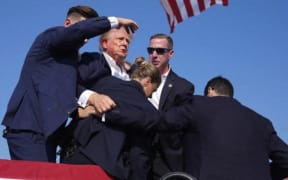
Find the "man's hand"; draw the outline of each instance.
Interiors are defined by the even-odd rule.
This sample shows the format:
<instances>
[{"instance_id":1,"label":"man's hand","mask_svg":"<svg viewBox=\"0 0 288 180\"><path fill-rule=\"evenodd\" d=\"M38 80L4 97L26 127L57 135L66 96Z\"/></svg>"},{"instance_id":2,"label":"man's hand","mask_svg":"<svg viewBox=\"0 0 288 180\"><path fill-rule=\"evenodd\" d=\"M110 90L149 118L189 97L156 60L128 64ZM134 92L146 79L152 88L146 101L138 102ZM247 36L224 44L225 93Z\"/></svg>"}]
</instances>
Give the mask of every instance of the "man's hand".
<instances>
[{"instance_id":1,"label":"man's hand","mask_svg":"<svg viewBox=\"0 0 288 180\"><path fill-rule=\"evenodd\" d=\"M89 105L93 106L95 110L96 115L102 114L110 110L116 106L116 104L109 96L101 94L99 94L95 92L96 93L91 94L88 100Z\"/></svg>"},{"instance_id":2,"label":"man's hand","mask_svg":"<svg viewBox=\"0 0 288 180\"><path fill-rule=\"evenodd\" d=\"M92 115L97 115L96 111L94 107L95 106L88 106L84 108L80 108L79 106L78 111L78 116L81 118L86 118Z\"/></svg>"},{"instance_id":3,"label":"man's hand","mask_svg":"<svg viewBox=\"0 0 288 180\"><path fill-rule=\"evenodd\" d=\"M130 19L122 18L117 17L119 24L120 25L129 27L129 28L132 32L133 33L139 28L136 22Z\"/></svg>"}]
</instances>

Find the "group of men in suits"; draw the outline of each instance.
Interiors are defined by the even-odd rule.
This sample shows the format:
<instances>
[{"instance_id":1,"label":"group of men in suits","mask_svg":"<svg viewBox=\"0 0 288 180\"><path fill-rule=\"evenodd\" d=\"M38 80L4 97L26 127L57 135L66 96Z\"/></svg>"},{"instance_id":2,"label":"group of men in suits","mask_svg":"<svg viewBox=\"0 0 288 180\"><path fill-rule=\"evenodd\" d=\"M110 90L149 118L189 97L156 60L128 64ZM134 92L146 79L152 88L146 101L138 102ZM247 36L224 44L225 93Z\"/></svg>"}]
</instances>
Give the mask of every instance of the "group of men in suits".
<instances>
[{"instance_id":1,"label":"group of men in suits","mask_svg":"<svg viewBox=\"0 0 288 180\"><path fill-rule=\"evenodd\" d=\"M190 103L193 97L194 87L192 83L180 77L174 73L169 65L169 61L173 56L173 41L171 37L165 34L156 34L151 36L149 46L147 50L149 54L149 61L158 68L161 73L162 81L156 92L153 93L150 100L155 107L159 112L168 110L171 106L178 106ZM133 175L138 174L137 179L153 179L150 170L152 164L154 178L157 179L168 172L175 171L181 171L183 168L182 161L182 133L157 133L155 138L153 137L154 140L150 140L149 136L143 136L142 145L146 150L150 143L154 151L156 148L156 157L153 152L148 153L148 159L153 159L153 161L149 160L145 160L147 165L141 165L141 160L130 166L132 175L131 179L136 179ZM97 84L100 78L112 75L117 77L110 69L107 63L107 55L112 54L107 52L107 48L103 48L103 44L100 42L100 49L104 49L103 54L95 53L87 53L83 54L79 66L79 78L81 83L86 85L86 88L90 88L97 89L94 84ZM124 164L118 163L120 159L117 152L119 148L116 148L108 152L114 151L113 158L113 160L104 162L102 165L111 174L120 179L127 175ZM101 161L99 157L109 157L108 155L104 156L105 155L100 156L101 153L94 154L93 149L96 148L96 144L92 145L92 143L82 141L79 148L85 156L91 157L90 160L94 158L94 163ZM130 110L125 114L130 114L133 118L133 105L140 102L133 102L137 98L130 93L126 94L126 99L133 97L135 97L130 103ZM65 158L63 162L74 163L87 163L87 161L83 162L83 157L81 158L78 152L78 157L75 161L75 156L72 156L73 159ZM100 36L100 41L101 39L105 42L107 37L111 36L112 31L110 31ZM114 143L115 146L122 141L119 140L123 132L120 131L118 137L110 140L113 142L118 139L118 143ZM80 132L77 130L75 137L85 134L85 131ZM111 99L117 99L113 94L109 94L109 90L105 90L111 97L115 97ZM95 142L95 138L102 138L98 133L92 142ZM130 152L130 158L134 155ZM121 131L126 131L124 127ZM114 95L120 93L114 92ZM136 141L140 141L138 137ZM86 130L86 135L89 134ZM140 167L139 170L135 167Z\"/></svg>"},{"instance_id":2,"label":"group of men in suits","mask_svg":"<svg viewBox=\"0 0 288 180\"><path fill-rule=\"evenodd\" d=\"M74 6L68 10L66 19L63 26L59 26L50 28L38 35L27 54L19 80L8 104L7 110L2 123L6 128L3 135L7 140L11 159L43 161L56 162L56 149L58 144L58 140L65 126L67 119L77 113L78 106L76 93L77 79L77 69L79 58L79 48L85 44L89 38L92 38L117 27L126 26L133 30L137 30L138 26L133 20L124 18L112 17L99 17L97 12L89 6ZM98 107L99 101L96 99L108 99L110 98L92 91L91 96L91 103ZM97 109L100 113L114 106L114 102L111 99Z\"/></svg>"},{"instance_id":3,"label":"group of men in suits","mask_svg":"<svg viewBox=\"0 0 288 180\"><path fill-rule=\"evenodd\" d=\"M22 69L20 79L12 95L2 124L6 126L4 134L8 142L11 159L45 161L56 162L56 150L59 138L63 136L65 125L68 117L83 117L90 116L78 113L78 107L86 108L88 104L93 105L92 111L97 116L117 108L117 104L112 97L90 90L103 78L111 76L124 80L130 80L129 75L125 69L123 63L127 55L132 34L139 27L133 20L122 18L108 17L99 17L96 11L86 6L76 6L69 9L64 27L57 27L49 29L38 36L28 53ZM172 71L169 62L174 53L172 37L164 34L156 34L151 36L147 50L149 55L149 61L158 68L161 74L161 83L149 100L158 111L153 113L140 111L131 112L122 108L120 114L114 111L122 119L131 121L138 120L134 125L146 132L147 126L142 127L141 121L148 122L149 128L154 130L153 140L150 141L153 153L152 169L142 170L153 175L149 176L139 176L137 177L158 179L167 172L176 171L185 171L201 180L216 179L270 179L269 158L273 160L272 162L274 169L279 170L276 174L283 178L287 176L288 162L288 147L277 135L270 121L245 107L235 100L231 94L219 94L218 84L214 80L209 84L207 92L218 92L217 97L200 97L194 96L194 85ZM88 39L101 34L99 42L102 53L84 53L79 61L79 49ZM120 179L136 179L135 176L130 176L122 169L112 168L107 172ZM79 146L76 141L76 150L87 148L85 152L92 154L99 144L89 147ZM104 129L110 127L97 122L96 129L86 130L88 136L96 132L98 127ZM103 123L117 124L122 122L116 116ZM128 174L137 172L137 165L146 168L140 162L134 167L130 167ZM231 90L229 83L220 78L220 84ZM119 137L123 136L124 128L119 128ZM96 163L91 159L87 158L84 163ZM104 142L117 142L117 139L110 139ZM108 161L104 157L103 166L107 165ZM174 128L173 133L166 130ZM99 151L99 159L103 157Z\"/></svg>"},{"instance_id":4,"label":"group of men in suits","mask_svg":"<svg viewBox=\"0 0 288 180\"><path fill-rule=\"evenodd\" d=\"M229 80L220 76L210 79L205 88L205 96L195 95L191 104L169 109L168 111L155 113L136 112L132 114L123 113L121 120L110 118L105 123L111 126L132 126L144 130L154 130L162 132L181 129L184 133L183 142L183 164L184 166L182 170L201 180L221 180L225 179L230 180L253 180L257 179L274 180L279 180L288 179L288 146L277 134L273 126L271 121L249 108L243 105L233 97L234 91L232 84ZM175 114L181 118L180 121L175 118ZM137 119L141 119L140 123Z\"/></svg>"}]
</instances>

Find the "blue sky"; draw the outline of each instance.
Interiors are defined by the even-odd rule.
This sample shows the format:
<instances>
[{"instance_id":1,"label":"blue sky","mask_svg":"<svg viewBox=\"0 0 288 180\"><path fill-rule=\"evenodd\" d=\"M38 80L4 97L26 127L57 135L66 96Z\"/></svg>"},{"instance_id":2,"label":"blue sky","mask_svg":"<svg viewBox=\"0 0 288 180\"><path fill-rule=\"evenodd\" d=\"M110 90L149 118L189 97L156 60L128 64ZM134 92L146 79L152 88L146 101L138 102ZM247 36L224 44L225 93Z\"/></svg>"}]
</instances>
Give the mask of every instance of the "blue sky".
<instances>
[{"instance_id":1,"label":"blue sky","mask_svg":"<svg viewBox=\"0 0 288 180\"><path fill-rule=\"evenodd\" d=\"M192 17L177 25L173 34L175 55L171 62L173 70L193 83L196 88L196 94L202 94L206 82L214 76L221 75L231 80L235 89L235 96L238 100L271 120L280 137L287 143L288 139L288 95L287 91L288 87L288 15L287 10L288 0L267 1L259 0L229 0L229 6L225 7L218 5L213 6L196 17ZM140 1L130 0L121 1L117 0L107 0L103 1L97 0L68 0L64 1L54 0L45 1L33 0L22 1L16 0L2 0L0 15L2 19L0 31L1 36L0 71L0 114L1 120L4 115L9 98L17 82L26 53L37 34L50 26L63 25L64 20L68 7L81 4L91 6L104 16L111 16L128 17L137 21L140 27L131 43L130 50L127 60L131 62L138 56L148 57L146 50L150 36L155 33L170 33L168 23L163 9L158 0L144 0ZM0 138L0 159L9 159L8 149L5 139ZM97 38L88 42L80 51L98 51Z\"/></svg>"}]
</instances>

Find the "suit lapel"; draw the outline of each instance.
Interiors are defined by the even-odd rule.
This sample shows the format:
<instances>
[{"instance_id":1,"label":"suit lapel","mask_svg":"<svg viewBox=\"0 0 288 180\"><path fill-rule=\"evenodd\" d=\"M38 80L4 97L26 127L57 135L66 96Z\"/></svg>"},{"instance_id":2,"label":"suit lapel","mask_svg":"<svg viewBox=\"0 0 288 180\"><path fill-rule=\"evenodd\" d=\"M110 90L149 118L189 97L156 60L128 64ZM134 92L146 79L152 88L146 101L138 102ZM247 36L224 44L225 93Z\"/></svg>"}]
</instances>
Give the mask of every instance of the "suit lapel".
<instances>
[{"instance_id":1,"label":"suit lapel","mask_svg":"<svg viewBox=\"0 0 288 180\"><path fill-rule=\"evenodd\" d=\"M175 75L175 74L171 69L167 77L166 81L162 90L159 104L159 110L163 110L165 103L168 98L168 96L170 92L174 85Z\"/></svg>"},{"instance_id":2,"label":"suit lapel","mask_svg":"<svg viewBox=\"0 0 288 180\"><path fill-rule=\"evenodd\" d=\"M112 75L112 72L110 67L106 59L105 58L105 57L102 53L99 58L99 59L101 62L102 65L103 63L103 71L106 71L107 74L104 75Z\"/></svg>"}]
</instances>

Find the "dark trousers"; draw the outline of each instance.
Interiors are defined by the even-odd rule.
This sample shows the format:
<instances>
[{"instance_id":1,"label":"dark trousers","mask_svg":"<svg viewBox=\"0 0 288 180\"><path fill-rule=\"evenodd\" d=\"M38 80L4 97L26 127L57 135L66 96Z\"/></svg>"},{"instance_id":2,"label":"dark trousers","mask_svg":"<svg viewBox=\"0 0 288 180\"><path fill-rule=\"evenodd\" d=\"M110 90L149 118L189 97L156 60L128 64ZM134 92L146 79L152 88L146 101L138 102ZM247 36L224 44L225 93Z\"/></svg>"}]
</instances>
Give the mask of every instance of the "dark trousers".
<instances>
[{"instance_id":1,"label":"dark trousers","mask_svg":"<svg viewBox=\"0 0 288 180\"><path fill-rule=\"evenodd\" d=\"M37 161L52 162L56 162L56 153L57 149L58 141L60 137L58 131L47 138L45 138L43 134L27 130L19 130L11 129L7 128L4 132L3 136L7 139L8 146L11 159L14 160L24 160Z\"/></svg>"}]
</instances>

